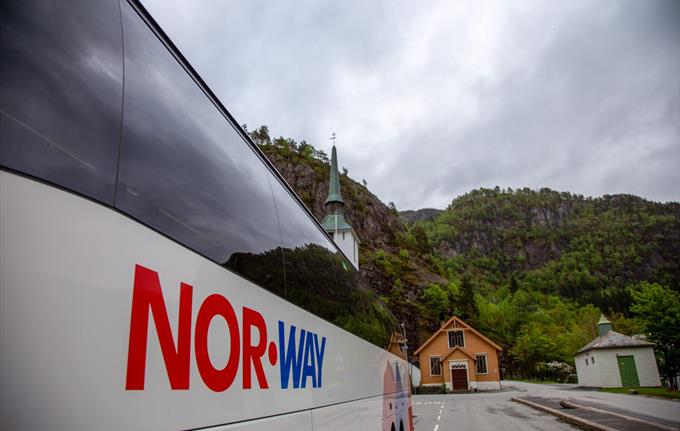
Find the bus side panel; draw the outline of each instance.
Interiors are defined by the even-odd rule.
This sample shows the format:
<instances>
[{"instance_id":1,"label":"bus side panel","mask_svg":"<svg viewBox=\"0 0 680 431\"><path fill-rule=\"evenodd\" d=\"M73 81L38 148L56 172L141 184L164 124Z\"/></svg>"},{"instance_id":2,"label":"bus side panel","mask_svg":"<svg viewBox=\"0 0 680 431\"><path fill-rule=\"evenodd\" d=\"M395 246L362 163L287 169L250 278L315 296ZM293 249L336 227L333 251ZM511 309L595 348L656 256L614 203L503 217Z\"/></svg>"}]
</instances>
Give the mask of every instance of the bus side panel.
<instances>
[{"instance_id":1,"label":"bus side panel","mask_svg":"<svg viewBox=\"0 0 680 431\"><path fill-rule=\"evenodd\" d=\"M360 429L360 419L361 401L354 402L321 408L312 410L312 422L314 431L355 431Z\"/></svg>"},{"instance_id":2,"label":"bus side panel","mask_svg":"<svg viewBox=\"0 0 680 431\"><path fill-rule=\"evenodd\" d=\"M291 304L112 209L54 187L14 174L0 170L0 418L3 429L186 429L222 425L374 397L398 386L385 387L385 370L406 370L404 361ZM153 289L160 292L146 320L130 328L134 289ZM248 366L244 366L244 317L262 316L267 334L250 325L250 345L266 344L268 351L251 355ZM145 326L149 333L143 339L141 385L135 385L128 364L138 351L131 347L131 334ZM209 386L206 371L223 369L231 357L239 367L227 388ZM221 315L210 316L216 305L225 307L226 299L237 318L233 333ZM190 340L178 342L179 323ZM186 363L176 358L178 349L188 355ZM181 376L188 372L188 388L183 386ZM241 351L230 351L232 337ZM197 347L203 349L203 362L198 361ZM246 384L246 368L250 368L249 389ZM261 367L262 374L259 379L255 363ZM205 363L206 349L211 366ZM203 315L202 333L198 322ZM290 362L299 362L297 370Z\"/></svg>"},{"instance_id":3,"label":"bus side panel","mask_svg":"<svg viewBox=\"0 0 680 431\"><path fill-rule=\"evenodd\" d=\"M383 418L383 404L384 396L382 397L373 397L361 401L360 408L360 430L384 430L384 424L391 419L389 418Z\"/></svg>"},{"instance_id":4,"label":"bus side panel","mask_svg":"<svg viewBox=\"0 0 680 431\"><path fill-rule=\"evenodd\" d=\"M282 431L286 430L305 431L312 431L312 424L311 411L283 415L262 419L258 419L231 425L210 428L205 431Z\"/></svg>"}]
</instances>

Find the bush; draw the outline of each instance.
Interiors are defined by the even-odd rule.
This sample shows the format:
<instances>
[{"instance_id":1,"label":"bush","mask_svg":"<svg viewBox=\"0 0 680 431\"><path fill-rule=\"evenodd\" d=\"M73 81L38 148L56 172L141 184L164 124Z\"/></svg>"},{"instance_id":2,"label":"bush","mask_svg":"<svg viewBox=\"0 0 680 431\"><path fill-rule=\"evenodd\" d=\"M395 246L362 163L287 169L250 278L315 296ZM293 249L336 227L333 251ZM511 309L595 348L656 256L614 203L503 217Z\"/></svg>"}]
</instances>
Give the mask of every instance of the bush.
<instances>
[{"instance_id":1,"label":"bush","mask_svg":"<svg viewBox=\"0 0 680 431\"><path fill-rule=\"evenodd\" d=\"M424 386L422 385L414 388L414 394L421 394L419 395L428 394L445 394L447 393L446 388L447 387L443 384L439 386Z\"/></svg>"},{"instance_id":2,"label":"bush","mask_svg":"<svg viewBox=\"0 0 680 431\"><path fill-rule=\"evenodd\" d=\"M574 373L574 367L565 362L555 361L550 362L542 362L536 365L536 370L538 377L542 380L565 381Z\"/></svg>"},{"instance_id":3,"label":"bush","mask_svg":"<svg viewBox=\"0 0 680 431\"><path fill-rule=\"evenodd\" d=\"M570 383L577 384L578 382L577 374L570 374L564 381L564 383Z\"/></svg>"}]
</instances>

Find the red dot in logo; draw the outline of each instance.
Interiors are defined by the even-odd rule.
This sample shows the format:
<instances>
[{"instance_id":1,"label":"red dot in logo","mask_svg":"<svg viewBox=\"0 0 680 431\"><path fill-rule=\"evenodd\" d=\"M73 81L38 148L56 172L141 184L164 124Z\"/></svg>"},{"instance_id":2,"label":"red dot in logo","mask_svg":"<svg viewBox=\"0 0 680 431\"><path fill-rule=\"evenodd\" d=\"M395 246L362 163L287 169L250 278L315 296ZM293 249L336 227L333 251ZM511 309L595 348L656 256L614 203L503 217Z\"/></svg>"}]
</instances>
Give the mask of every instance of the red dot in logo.
<instances>
[{"instance_id":1,"label":"red dot in logo","mask_svg":"<svg viewBox=\"0 0 680 431\"><path fill-rule=\"evenodd\" d=\"M277 361L277 348L276 344L272 341L269 345L268 354L269 360L271 364L271 365L275 365Z\"/></svg>"}]
</instances>

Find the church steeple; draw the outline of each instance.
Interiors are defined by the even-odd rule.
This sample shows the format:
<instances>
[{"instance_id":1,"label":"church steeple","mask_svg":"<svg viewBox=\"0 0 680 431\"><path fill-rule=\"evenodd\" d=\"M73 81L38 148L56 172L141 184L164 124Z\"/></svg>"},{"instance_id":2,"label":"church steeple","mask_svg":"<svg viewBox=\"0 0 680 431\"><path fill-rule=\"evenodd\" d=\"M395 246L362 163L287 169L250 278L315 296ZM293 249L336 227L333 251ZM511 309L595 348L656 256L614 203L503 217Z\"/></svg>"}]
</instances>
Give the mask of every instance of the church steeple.
<instances>
[{"instance_id":1,"label":"church steeple","mask_svg":"<svg viewBox=\"0 0 680 431\"><path fill-rule=\"evenodd\" d=\"M330 204L336 203L341 206L345 205L341 195L340 188L339 176L337 164L337 157L336 148L334 144L332 148L331 163L330 174L329 189L329 193L325 203L326 207Z\"/></svg>"},{"instance_id":2,"label":"church steeple","mask_svg":"<svg viewBox=\"0 0 680 431\"><path fill-rule=\"evenodd\" d=\"M358 270L359 268L359 262L358 249L360 241L352 226L348 224L344 217L343 212L344 202L341 196L336 147L333 144L331 156L329 191L325 204L327 210L327 214L321 224L326 231L349 259L352 265ZM335 132L330 139L335 140Z\"/></svg>"}]
</instances>

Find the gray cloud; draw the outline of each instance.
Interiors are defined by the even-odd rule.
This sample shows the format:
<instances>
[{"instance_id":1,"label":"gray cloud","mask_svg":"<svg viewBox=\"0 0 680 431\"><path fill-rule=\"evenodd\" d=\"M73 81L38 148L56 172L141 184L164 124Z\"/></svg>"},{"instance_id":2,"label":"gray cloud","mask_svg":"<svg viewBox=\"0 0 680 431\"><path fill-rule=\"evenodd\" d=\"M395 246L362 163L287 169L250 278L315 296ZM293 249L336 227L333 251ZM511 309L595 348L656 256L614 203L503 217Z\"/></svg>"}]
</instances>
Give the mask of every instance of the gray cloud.
<instances>
[{"instance_id":1,"label":"gray cloud","mask_svg":"<svg viewBox=\"0 0 680 431\"><path fill-rule=\"evenodd\" d=\"M383 201L394 201L399 209L446 206L455 196L480 186L551 188L589 195L632 193L657 201L680 200L680 3L674 0L473 2L316 1L276 2L191 2L187 0L145 0L147 7L241 124L268 124L273 133L306 140L319 148L329 150L328 134L338 132L339 159L356 180L367 179L369 186Z\"/></svg>"}]
</instances>

